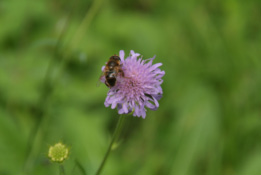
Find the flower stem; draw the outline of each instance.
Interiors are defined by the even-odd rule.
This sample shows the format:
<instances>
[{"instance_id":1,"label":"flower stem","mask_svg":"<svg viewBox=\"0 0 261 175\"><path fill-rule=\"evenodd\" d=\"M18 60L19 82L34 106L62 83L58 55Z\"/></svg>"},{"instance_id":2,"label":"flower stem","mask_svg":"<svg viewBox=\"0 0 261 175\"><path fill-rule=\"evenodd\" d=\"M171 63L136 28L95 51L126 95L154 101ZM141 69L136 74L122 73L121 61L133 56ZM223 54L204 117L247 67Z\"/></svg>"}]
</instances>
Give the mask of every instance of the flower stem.
<instances>
[{"instance_id":1,"label":"flower stem","mask_svg":"<svg viewBox=\"0 0 261 175\"><path fill-rule=\"evenodd\" d=\"M120 115L120 116L118 120L116 128L115 128L111 142L103 159L101 164L100 164L99 168L96 173L96 175L99 175L100 174L107 159L112 149L112 147L114 143L117 139L122 129L123 122L125 118L124 116Z\"/></svg>"},{"instance_id":2,"label":"flower stem","mask_svg":"<svg viewBox=\"0 0 261 175\"><path fill-rule=\"evenodd\" d=\"M79 27L72 39L71 44L72 50L74 50L80 44L83 37L83 35L85 35L88 28L97 13L98 13L99 9L103 2L103 0L94 0L90 8L86 14Z\"/></svg>"},{"instance_id":3,"label":"flower stem","mask_svg":"<svg viewBox=\"0 0 261 175\"><path fill-rule=\"evenodd\" d=\"M65 172L63 164L60 164L59 167L59 175L65 175Z\"/></svg>"}]
</instances>

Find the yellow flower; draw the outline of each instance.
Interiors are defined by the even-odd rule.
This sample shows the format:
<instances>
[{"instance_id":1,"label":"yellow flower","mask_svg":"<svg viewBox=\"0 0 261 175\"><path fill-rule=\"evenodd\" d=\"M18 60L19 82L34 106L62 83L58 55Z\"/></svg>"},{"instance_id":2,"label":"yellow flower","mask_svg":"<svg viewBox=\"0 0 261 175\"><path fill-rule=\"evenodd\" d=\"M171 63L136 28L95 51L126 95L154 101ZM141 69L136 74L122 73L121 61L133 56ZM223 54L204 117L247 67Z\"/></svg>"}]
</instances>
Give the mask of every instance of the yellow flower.
<instances>
[{"instance_id":1,"label":"yellow flower","mask_svg":"<svg viewBox=\"0 0 261 175\"><path fill-rule=\"evenodd\" d=\"M49 157L51 161L61 163L66 159L68 158L69 150L65 145L60 142L54 145L55 146L50 146L48 153L48 157Z\"/></svg>"}]
</instances>

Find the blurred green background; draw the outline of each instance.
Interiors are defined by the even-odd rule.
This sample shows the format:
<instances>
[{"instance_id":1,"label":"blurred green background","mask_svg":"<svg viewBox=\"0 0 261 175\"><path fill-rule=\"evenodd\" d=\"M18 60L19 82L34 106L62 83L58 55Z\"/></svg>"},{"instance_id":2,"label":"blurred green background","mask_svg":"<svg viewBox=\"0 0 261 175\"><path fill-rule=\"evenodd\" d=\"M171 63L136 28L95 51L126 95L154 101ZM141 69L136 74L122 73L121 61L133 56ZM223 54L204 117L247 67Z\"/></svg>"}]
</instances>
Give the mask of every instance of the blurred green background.
<instances>
[{"instance_id":1,"label":"blurred green background","mask_svg":"<svg viewBox=\"0 0 261 175\"><path fill-rule=\"evenodd\" d=\"M70 146L70 158L64 162L67 174L84 174L76 162L80 163L88 174L95 174L108 146L118 118L117 111L103 106L108 88L102 84L97 88L96 84L101 74L101 68L111 55L118 54L119 50L125 50L126 54L131 50L142 54L145 59L156 55L155 63L162 62L165 73L163 87L164 96L160 101L160 108L156 111L148 111L146 119L127 116L118 147L112 152L102 174L111 175L169 175L261 175L261 61L260 57L261 53L261 1L255 0L244 1L230 0L223 1L215 0L186 1L178 0L171 1L149 0L113 0L109 2L101 0L90 1L78 0L73 1L59 0L0 0L0 175L24 174L35 175L58 174L58 165L48 161L47 154L49 146L61 141Z\"/></svg>"}]
</instances>

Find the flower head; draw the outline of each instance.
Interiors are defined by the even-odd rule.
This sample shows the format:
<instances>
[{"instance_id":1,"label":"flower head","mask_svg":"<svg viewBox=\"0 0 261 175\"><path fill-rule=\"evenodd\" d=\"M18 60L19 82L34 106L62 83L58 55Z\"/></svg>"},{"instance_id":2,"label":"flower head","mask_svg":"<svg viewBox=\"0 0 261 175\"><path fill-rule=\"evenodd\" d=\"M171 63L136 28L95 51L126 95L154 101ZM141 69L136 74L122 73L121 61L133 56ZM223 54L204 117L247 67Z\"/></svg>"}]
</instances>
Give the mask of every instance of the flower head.
<instances>
[{"instance_id":1,"label":"flower head","mask_svg":"<svg viewBox=\"0 0 261 175\"><path fill-rule=\"evenodd\" d=\"M158 100L162 97L162 90L161 85L163 81L162 78L164 76L165 72L159 69L162 63L158 63L153 65L152 63L155 58L155 56L152 58L144 60L141 58L139 53L136 53L131 49L130 54L125 60L124 58L125 54L123 50L119 51L119 56L121 60L121 67L124 73L124 76L117 75L117 80L115 86L111 87L107 95L105 102L105 106L108 107L111 105L112 110L117 107L119 114L126 114L132 112L134 116L145 118L146 116L146 107L152 110L156 110L159 106ZM104 82L105 78L103 78L100 80ZM104 65L102 69L104 69Z\"/></svg>"},{"instance_id":2,"label":"flower head","mask_svg":"<svg viewBox=\"0 0 261 175\"><path fill-rule=\"evenodd\" d=\"M54 145L55 146L50 146L48 153L48 157L54 162L57 162L62 163L67 157L68 159L69 150L65 145L60 142Z\"/></svg>"}]
</instances>

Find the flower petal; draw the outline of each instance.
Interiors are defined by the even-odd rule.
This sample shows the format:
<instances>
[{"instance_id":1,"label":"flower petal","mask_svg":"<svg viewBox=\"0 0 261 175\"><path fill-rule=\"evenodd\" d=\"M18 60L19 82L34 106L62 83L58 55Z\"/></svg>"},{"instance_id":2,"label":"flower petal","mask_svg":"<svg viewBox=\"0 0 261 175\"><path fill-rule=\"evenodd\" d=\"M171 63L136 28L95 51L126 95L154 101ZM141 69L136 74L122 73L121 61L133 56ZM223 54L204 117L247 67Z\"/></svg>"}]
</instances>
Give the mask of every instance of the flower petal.
<instances>
[{"instance_id":1,"label":"flower petal","mask_svg":"<svg viewBox=\"0 0 261 175\"><path fill-rule=\"evenodd\" d=\"M125 113L129 113L128 112L127 104L125 102L122 106Z\"/></svg>"},{"instance_id":2,"label":"flower petal","mask_svg":"<svg viewBox=\"0 0 261 175\"><path fill-rule=\"evenodd\" d=\"M125 52L122 50L120 50L119 55L120 58L123 63L124 60Z\"/></svg>"},{"instance_id":3,"label":"flower petal","mask_svg":"<svg viewBox=\"0 0 261 175\"><path fill-rule=\"evenodd\" d=\"M135 53L132 49L130 52L131 53L131 57L132 59L135 58L135 59L139 56L141 55L139 53Z\"/></svg>"},{"instance_id":4,"label":"flower petal","mask_svg":"<svg viewBox=\"0 0 261 175\"><path fill-rule=\"evenodd\" d=\"M151 71L155 70L156 68L162 65L162 63L158 63L153 65L148 69Z\"/></svg>"}]
</instances>

